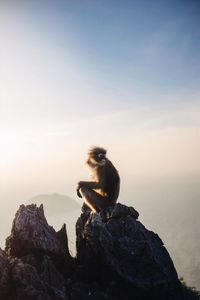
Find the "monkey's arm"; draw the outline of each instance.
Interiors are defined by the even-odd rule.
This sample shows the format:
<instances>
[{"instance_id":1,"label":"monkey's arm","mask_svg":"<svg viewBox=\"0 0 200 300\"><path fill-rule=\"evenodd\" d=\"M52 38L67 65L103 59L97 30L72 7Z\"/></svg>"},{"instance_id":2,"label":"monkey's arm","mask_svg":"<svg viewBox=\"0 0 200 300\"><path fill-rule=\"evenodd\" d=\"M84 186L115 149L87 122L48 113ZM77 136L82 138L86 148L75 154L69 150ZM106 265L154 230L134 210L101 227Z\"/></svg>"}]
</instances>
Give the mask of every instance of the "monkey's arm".
<instances>
[{"instance_id":1,"label":"monkey's arm","mask_svg":"<svg viewBox=\"0 0 200 300\"><path fill-rule=\"evenodd\" d=\"M78 197L82 198L80 191L79 191L81 187L86 187L90 189L101 189L103 187L104 183L103 181L95 182L97 181L80 181L79 183L78 181L77 192Z\"/></svg>"},{"instance_id":2,"label":"monkey's arm","mask_svg":"<svg viewBox=\"0 0 200 300\"><path fill-rule=\"evenodd\" d=\"M97 178L96 181L82 181L78 182L77 193L77 194L80 198L81 195L79 191L79 190L81 187L85 187L93 190L100 189L104 189L105 184L106 180L105 169L103 166L103 168L99 168L96 170L94 172L95 177Z\"/></svg>"},{"instance_id":3,"label":"monkey's arm","mask_svg":"<svg viewBox=\"0 0 200 300\"><path fill-rule=\"evenodd\" d=\"M78 187L80 187L78 188L85 187L92 189L98 189L102 188L103 184L103 182L99 181L100 182L92 181L81 181L78 183Z\"/></svg>"}]
</instances>

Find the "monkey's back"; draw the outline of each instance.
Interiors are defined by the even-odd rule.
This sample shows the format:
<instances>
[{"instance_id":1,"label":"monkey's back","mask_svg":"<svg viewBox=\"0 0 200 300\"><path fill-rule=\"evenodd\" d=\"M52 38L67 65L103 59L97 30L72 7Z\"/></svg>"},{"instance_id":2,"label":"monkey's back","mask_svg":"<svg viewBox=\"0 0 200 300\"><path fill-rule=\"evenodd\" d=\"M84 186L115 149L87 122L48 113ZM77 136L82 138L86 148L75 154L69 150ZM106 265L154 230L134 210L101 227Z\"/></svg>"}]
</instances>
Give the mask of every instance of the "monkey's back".
<instances>
[{"instance_id":1,"label":"monkey's back","mask_svg":"<svg viewBox=\"0 0 200 300\"><path fill-rule=\"evenodd\" d=\"M120 186L120 178L118 172L110 160L107 160L105 167L105 176L104 191L107 195L108 199L110 200L112 204L116 203L119 194Z\"/></svg>"}]
</instances>

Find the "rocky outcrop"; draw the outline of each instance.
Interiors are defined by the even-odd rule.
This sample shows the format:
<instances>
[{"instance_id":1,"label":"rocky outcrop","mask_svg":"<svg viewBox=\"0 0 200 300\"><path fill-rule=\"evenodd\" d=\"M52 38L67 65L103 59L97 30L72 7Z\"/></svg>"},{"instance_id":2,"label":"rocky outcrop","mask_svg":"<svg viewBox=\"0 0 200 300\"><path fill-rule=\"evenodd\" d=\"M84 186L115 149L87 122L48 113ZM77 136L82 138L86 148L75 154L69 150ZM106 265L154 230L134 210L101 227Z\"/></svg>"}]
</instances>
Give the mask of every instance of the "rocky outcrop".
<instances>
[{"instance_id":1,"label":"rocky outcrop","mask_svg":"<svg viewBox=\"0 0 200 300\"><path fill-rule=\"evenodd\" d=\"M103 266L102 271L103 277L107 267L129 284L137 288L143 288L147 289L163 285L167 287L177 283L178 277L172 261L167 251L158 235L148 230L137 220L138 214L133 208L129 208L120 204L116 204L113 210L103 212L99 214L90 214L87 208L85 207L82 214L77 223L77 255L79 259L79 263L83 265L87 269L91 261L96 261L99 266ZM100 271L98 270L93 276ZM88 214L88 218L84 217Z\"/></svg>"},{"instance_id":2,"label":"rocky outcrop","mask_svg":"<svg viewBox=\"0 0 200 300\"><path fill-rule=\"evenodd\" d=\"M118 203L113 207L109 207L97 214L92 212L83 204L81 215L77 222L76 228L77 238L77 257L71 257L68 247L68 242L65 225L58 233L47 223L42 206L38 207L34 205L20 206L13 222L11 234L7 239L5 251L0 250L0 299L5 300L82 300L89 299L98 300L161 299L165 300L196 299L196 294L187 291L187 296L180 284L172 261L160 238L154 233L148 230L138 220L139 213L133 208Z\"/></svg>"},{"instance_id":3,"label":"rocky outcrop","mask_svg":"<svg viewBox=\"0 0 200 300\"><path fill-rule=\"evenodd\" d=\"M7 266L7 270L9 270L9 275L0 276L0 291L3 286L2 281L8 280L4 286L9 286L9 293L7 292L8 299L25 300L33 299L44 300L64 300L68 299L67 294L67 280L72 272L74 262L73 258L69 255L68 243L65 226L64 225L58 233L52 228L54 227L49 226L44 215L43 207L42 204L39 208L35 205L21 205L15 216L12 227L11 234L6 241L5 255L3 252L1 267L2 263ZM4 288L4 295L6 295L6 289Z\"/></svg>"},{"instance_id":4,"label":"rocky outcrop","mask_svg":"<svg viewBox=\"0 0 200 300\"><path fill-rule=\"evenodd\" d=\"M107 209L98 214L91 214L89 209L83 205L82 213L77 223L76 229L77 237L77 256L78 262L82 267L82 277L86 278L90 281L95 278L98 281L112 281L115 277L115 286L120 286L125 287L124 292L127 297L133 297L134 293L141 294L148 299L150 290L153 295L155 300L158 290L160 298L162 294L162 299L172 298L174 293L174 289L178 288L179 284L177 274L172 261L167 251L158 235L146 229L137 219L139 215L133 208L117 203L114 208Z\"/></svg>"},{"instance_id":5,"label":"rocky outcrop","mask_svg":"<svg viewBox=\"0 0 200 300\"><path fill-rule=\"evenodd\" d=\"M49 226L45 217L43 208L42 204L39 208L35 205L21 205L15 216L13 223L11 235L7 238L6 243L6 251L9 255L18 256L23 256L32 253L41 252L63 257L68 256L69 258L69 252L68 245L63 245L63 243L59 240L58 236L53 228Z\"/></svg>"}]
</instances>

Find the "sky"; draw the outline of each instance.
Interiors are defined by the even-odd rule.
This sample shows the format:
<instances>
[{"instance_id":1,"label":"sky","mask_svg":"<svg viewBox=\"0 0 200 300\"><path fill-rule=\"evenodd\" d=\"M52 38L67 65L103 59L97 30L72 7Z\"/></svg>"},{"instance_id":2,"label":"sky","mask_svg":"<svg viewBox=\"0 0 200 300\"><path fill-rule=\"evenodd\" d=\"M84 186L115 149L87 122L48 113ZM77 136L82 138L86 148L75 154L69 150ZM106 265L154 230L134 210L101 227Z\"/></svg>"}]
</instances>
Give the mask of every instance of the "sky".
<instances>
[{"instance_id":1,"label":"sky","mask_svg":"<svg viewBox=\"0 0 200 300\"><path fill-rule=\"evenodd\" d=\"M192 176L200 173L199 153L200 149L200 2L196 0L186 1L182 0L122 1L92 0L74 1L0 0L0 159L1 163L0 182L2 200L0 205L2 210L8 209L8 203L18 203L41 193L63 193L76 197L75 192L76 182L89 177L85 162L88 149L93 145L99 145L108 149L108 155L119 170L122 180L122 189L135 178L156 178L166 176Z\"/></svg>"}]
</instances>

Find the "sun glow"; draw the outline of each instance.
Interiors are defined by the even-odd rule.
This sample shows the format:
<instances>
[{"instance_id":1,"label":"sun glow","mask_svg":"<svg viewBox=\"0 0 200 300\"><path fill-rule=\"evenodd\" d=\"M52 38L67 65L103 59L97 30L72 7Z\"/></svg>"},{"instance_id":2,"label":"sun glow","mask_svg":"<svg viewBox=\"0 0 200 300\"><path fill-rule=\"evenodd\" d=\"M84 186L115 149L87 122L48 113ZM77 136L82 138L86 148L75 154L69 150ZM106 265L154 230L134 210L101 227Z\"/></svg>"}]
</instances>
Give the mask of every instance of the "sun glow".
<instances>
[{"instance_id":1,"label":"sun glow","mask_svg":"<svg viewBox=\"0 0 200 300\"><path fill-rule=\"evenodd\" d=\"M21 133L14 129L1 129L0 134L1 138L0 139L0 164L1 168L6 169L16 164L17 164L17 162L23 158L23 153L22 148L24 141L23 137Z\"/></svg>"}]
</instances>

